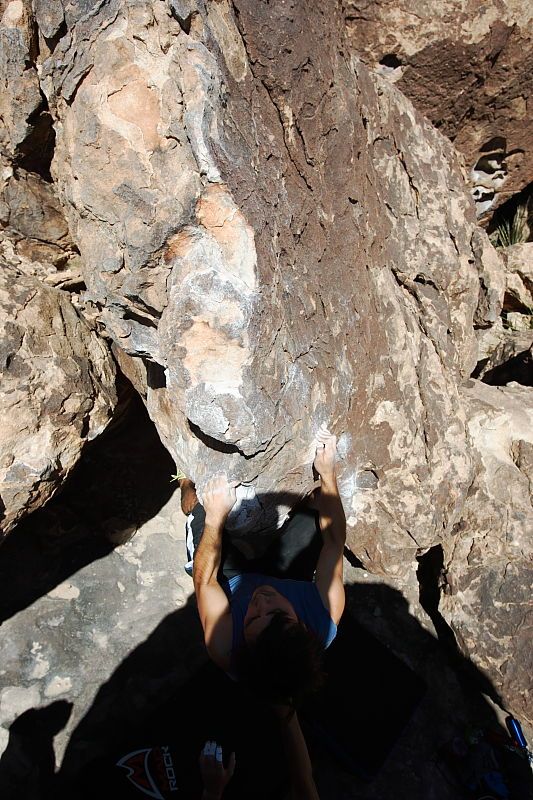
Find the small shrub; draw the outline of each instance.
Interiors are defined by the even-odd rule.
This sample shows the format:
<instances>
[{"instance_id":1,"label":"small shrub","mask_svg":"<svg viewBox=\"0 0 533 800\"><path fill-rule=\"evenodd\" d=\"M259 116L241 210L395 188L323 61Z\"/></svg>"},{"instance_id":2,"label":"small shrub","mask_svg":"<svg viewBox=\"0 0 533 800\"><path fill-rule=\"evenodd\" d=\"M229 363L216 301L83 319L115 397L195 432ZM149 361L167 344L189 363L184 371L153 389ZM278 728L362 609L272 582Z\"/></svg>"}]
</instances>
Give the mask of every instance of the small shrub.
<instances>
[{"instance_id":1,"label":"small shrub","mask_svg":"<svg viewBox=\"0 0 533 800\"><path fill-rule=\"evenodd\" d=\"M508 218L502 217L498 222L496 228L490 236L492 244L496 247L508 247L515 244L527 242L529 236L527 203L518 205L512 218Z\"/></svg>"}]
</instances>

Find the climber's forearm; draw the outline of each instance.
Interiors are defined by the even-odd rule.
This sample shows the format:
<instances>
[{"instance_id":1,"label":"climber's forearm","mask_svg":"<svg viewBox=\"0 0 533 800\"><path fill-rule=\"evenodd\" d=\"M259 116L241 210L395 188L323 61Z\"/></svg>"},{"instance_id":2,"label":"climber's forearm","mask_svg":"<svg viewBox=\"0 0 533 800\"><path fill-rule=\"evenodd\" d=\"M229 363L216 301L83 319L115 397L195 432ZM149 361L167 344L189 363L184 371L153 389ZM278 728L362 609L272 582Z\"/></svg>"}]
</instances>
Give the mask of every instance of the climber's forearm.
<instances>
[{"instance_id":1,"label":"climber's forearm","mask_svg":"<svg viewBox=\"0 0 533 800\"><path fill-rule=\"evenodd\" d=\"M323 539L325 544L333 546L342 553L346 539L346 518L339 492L335 473L330 476L321 477L321 483L320 492L318 500L319 520L319 524Z\"/></svg>"},{"instance_id":2,"label":"climber's forearm","mask_svg":"<svg viewBox=\"0 0 533 800\"><path fill-rule=\"evenodd\" d=\"M221 561L222 549L222 539L224 527L223 522L219 521L210 524L206 518L202 537L195 551L193 569L193 580L196 591L198 585L205 585L217 581L217 576Z\"/></svg>"},{"instance_id":3,"label":"climber's forearm","mask_svg":"<svg viewBox=\"0 0 533 800\"><path fill-rule=\"evenodd\" d=\"M307 746L296 712L280 722L282 741L289 769L292 797L299 800L320 800L314 781L311 762Z\"/></svg>"}]
</instances>

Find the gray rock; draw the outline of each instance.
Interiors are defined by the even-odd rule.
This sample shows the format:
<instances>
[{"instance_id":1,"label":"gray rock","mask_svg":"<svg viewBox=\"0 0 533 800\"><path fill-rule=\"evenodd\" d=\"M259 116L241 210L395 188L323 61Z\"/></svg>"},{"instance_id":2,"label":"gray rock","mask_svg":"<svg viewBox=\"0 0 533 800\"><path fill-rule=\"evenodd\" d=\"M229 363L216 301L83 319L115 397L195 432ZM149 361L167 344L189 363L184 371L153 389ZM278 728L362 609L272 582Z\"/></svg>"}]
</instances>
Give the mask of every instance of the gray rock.
<instances>
[{"instance_id":1,"label":"gray rock","mask_svg":"<svg viewBox=\"0 0 533 800\"><path fill-rule=\"evenodd\" d=\"M21 169L15 170L4 161L3 175L0 184L0 197L5 204L7 210L1 223L7 228L14 230L26 239L32 239L57 246L63 249L71 248L72 244L63 210L55 194L53 186L34 173Z\"/></svg>"},{"instance_id":2,"label":"gray rock","mask_svg":"<svg viewBox=\"0 0 533 800\"><path fill-rule=\"evenodd\" d=\"M532 669L531 628L533 621L531 607L533 541L530 534L533 529L532 487L533 483L533 389L512 383L505 387L493 387L472 380L462 392L468 415L468 428L476 460L476 471L455 533L444 542L447 588L439 608L455 632L462 649L487 676L503 697L505 707L513 709L517 716L532 722L530 688L530 678Z\"/></svg>"},{"instance_id":3,"label":"gray rock","mask_svg":"<svg viewBox=\"0 0 533 800\"><path fill-rule=\"evenodd\" d=\"M533 382L533 330L514 331L500 324L488 331L484 331L484 336L480 338L480 352L481 358L474 374L478 378L489 384L498 385L504 385L512 381L531 386Z\"/></svg>"},{"instance_id":4,"label":"gray rock","mask_svg":"<svg viewBox=\"0 0 533 800\"><path fill-rule=\"evenodd\" d=\"M500 250L503 260L506 282L504 302L504 309L510 313L533 314L533 242L529 242L510 246Z\"/></svg>"},{"instance_id":5,"label":"gray rock","mask_svg":"<svg viewBox=\"0 0 533 800\"><path fill-rule=\"evenodd\" d=\"M465 156L474 199L481 217L530 184L533 164L533 129L529 107L533 91L533 49L531 3L527 0L490 0L480 3L475 0L441 0L436 4L417 5L415 9L409 0L381 0L371 3L366 0L348 0L343 5L351 49L396 86L444 133Z\"/></svg>"},{"instance_id":6,"label":"gray rock","mask_svg":"<svg viewBox=\"0 0 533 800\"><path fill-rule=\"evenodd\" d=\"M46 502L60 486L74 466L85 443L99 434L108 423L116 401L114 364L105 344L79 315L64 292L44 286L37 280L2 262L0 273L0 320L3 328L0 349L0 370L2 377L0 396L0 529L3 537L13 528L17 521Z\"/></svg>"},{"instance_id":7,"label":"gray rock","mask_svg":"<svg viewBox=\"0 0 533 800\"><path fill-rule=\"evenodd\" d=\"M3 151L13 154L32 131L33 126L30 120L43 103L39 87L38 75L32 60L32 50L36 49L32 34L32 15L30 2L26 1L13 1L2 4L2 16L0 20L0 74L2 78L2 90L0 94L0 140Z\"/></svg>"},{"instance_id":8,"label":"gray rock","mask_svg":"<svg viewBox=\"0 0 533 800\"><path fill-rule=\"evenodd\" d=\"M475 264L485 257L473 248L474 214L453 149L390 84L339 53L345 22L335 12L327 22L304 6L290 13L279 4L274 18L245 2L238 4L238 19L224 3L199 8L189 34L160 5L142 4L127 9L112 3L78 20L76 45L66 34L42 67L42 84L58 127L54 168L59 194L83 257L87 312L112 338L121 363L142 395L164 442L179 465L201 485L216 468L270 496L282 487L299 497L311 487L312 438L323 419L350 438L339 469L349 517L351 546L373 570L405 573L418 548L428 546L453 526L471 477L465 429L456 384L470 373L476 359L472 322L480 289ZM288 509L256 506L261 513L246 515L246 527L279 524ZM374 463L380 485L357 488L358 471ZM81 76L74 95L64 87L74 74Z\"/></svg>"},{"instance_id":9,"label":"gray rock","mask_svg":"<svg viewBox=\"0 0 533 800\"><path fill-rule=\"evenodd\" d=\"M45 38L50 39L56 35L64 23L64 12L61 0L33 0L33 6L36 22L40 31Z\"/></svg>"},{"instance_id":10,"label":"gray rock","mask_svg":"<svg viewBox=\"0 0 533 800\"><path fill-rule=\"evenodd\" d=\"M473 247L477 257L476 264L478 268L480 285L478 304L474 318L474 324L476 328L487 328L495 324L499 319L503 306L506 283L506 272L498 251L492 246L485 233L481 230L476 230L473 236Z\"/></svg>"}]
</instances>

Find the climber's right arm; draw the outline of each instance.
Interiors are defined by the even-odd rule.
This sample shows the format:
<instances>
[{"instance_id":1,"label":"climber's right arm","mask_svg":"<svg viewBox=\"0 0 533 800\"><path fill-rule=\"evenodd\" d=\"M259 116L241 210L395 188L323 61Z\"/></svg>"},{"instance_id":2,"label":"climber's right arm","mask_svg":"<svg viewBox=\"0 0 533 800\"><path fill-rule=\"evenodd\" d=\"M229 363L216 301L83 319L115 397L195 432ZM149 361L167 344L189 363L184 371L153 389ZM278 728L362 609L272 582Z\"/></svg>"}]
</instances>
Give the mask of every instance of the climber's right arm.
<instances>
[{"instance_id":1,"label":"climber's right arm","mask_svg":"<svg viewBox=\"0 0 533 800\"><path fill-rule=\"evenodd\" d=\"M343 581L343 555L346 537L346 519L337 483L335 466L336 458L336 437L325 428L321 428L317 435L317 447L314 466L321 479L320 491L317 496L320 528L323 539L323 546L317 564L315 575L315 584L323 602L335 624L339 622L345 607L345 593Z\"/></svg>"},{"instance_id":2,"label":"climber's right arm","mask_svg":"<svg viewBox=\"0 0 533 800\"><path fill-rule=\"evenodd\" d=\"M206 514L203 534L194 555L193 578L198 610L204 633L204 640L211 659L224 670L228 671L230 667L233 626L229 601L217 578L221 560L223 530L227 516L236 499L235 486L229 484L225 475L212 478L206 485L202 499Z\"/></svg>"},{"instance_id":3,"label":"climber's right arm","mask_svg":"<svg viewBox=\"0 0 533 800\"><path fill-rule=\"evenodd\" d=\"M204 633L204 638L207 650L211 659L225 671L229 671L230 665L232 638L232 617L228 599L217 579L217 574L220 561L220 553L223 527L213 527L206 522L203 535L194 555L193 578L198 610Z\"/></svg>"}]
</instances>

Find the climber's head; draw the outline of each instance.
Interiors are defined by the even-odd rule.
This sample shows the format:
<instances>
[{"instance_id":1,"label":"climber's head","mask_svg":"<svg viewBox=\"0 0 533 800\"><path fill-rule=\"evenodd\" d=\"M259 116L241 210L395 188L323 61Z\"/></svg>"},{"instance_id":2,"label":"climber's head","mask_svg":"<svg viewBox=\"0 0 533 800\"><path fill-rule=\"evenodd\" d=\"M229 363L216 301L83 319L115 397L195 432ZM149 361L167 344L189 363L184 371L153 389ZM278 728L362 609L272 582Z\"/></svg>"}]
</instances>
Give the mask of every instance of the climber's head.
<instances>
[{"instance_id":1,"label":"climber's head","mask_svg":"<svg viewBox=\"0 0 533 800\"><path fill-rule=\"evenodd\" d=\"M240 679L257 695L270 702L289 703L297 706L303 697L319 688L323 681L322 658L324 648L314 633L310 631L300 622L290 601L269 585L258 587L252 596L244 619L244 633L245 643L237 655L236 664Z\"/></svg>"},{"instance_id":2,"label":"climber's head","mask_svg":"<svg viewBox=\"0 0 533 800\"><path fill-rule=\"evenodd\" d=\"M291 602L272 586L266 584L256 588L251 597L244 619L244 639L248 645L254 644L258 637L270 624L275 616L279 617L282 623L281 627L286 627L299 623L298 617Z\"/></svg>"}]
</instances>

